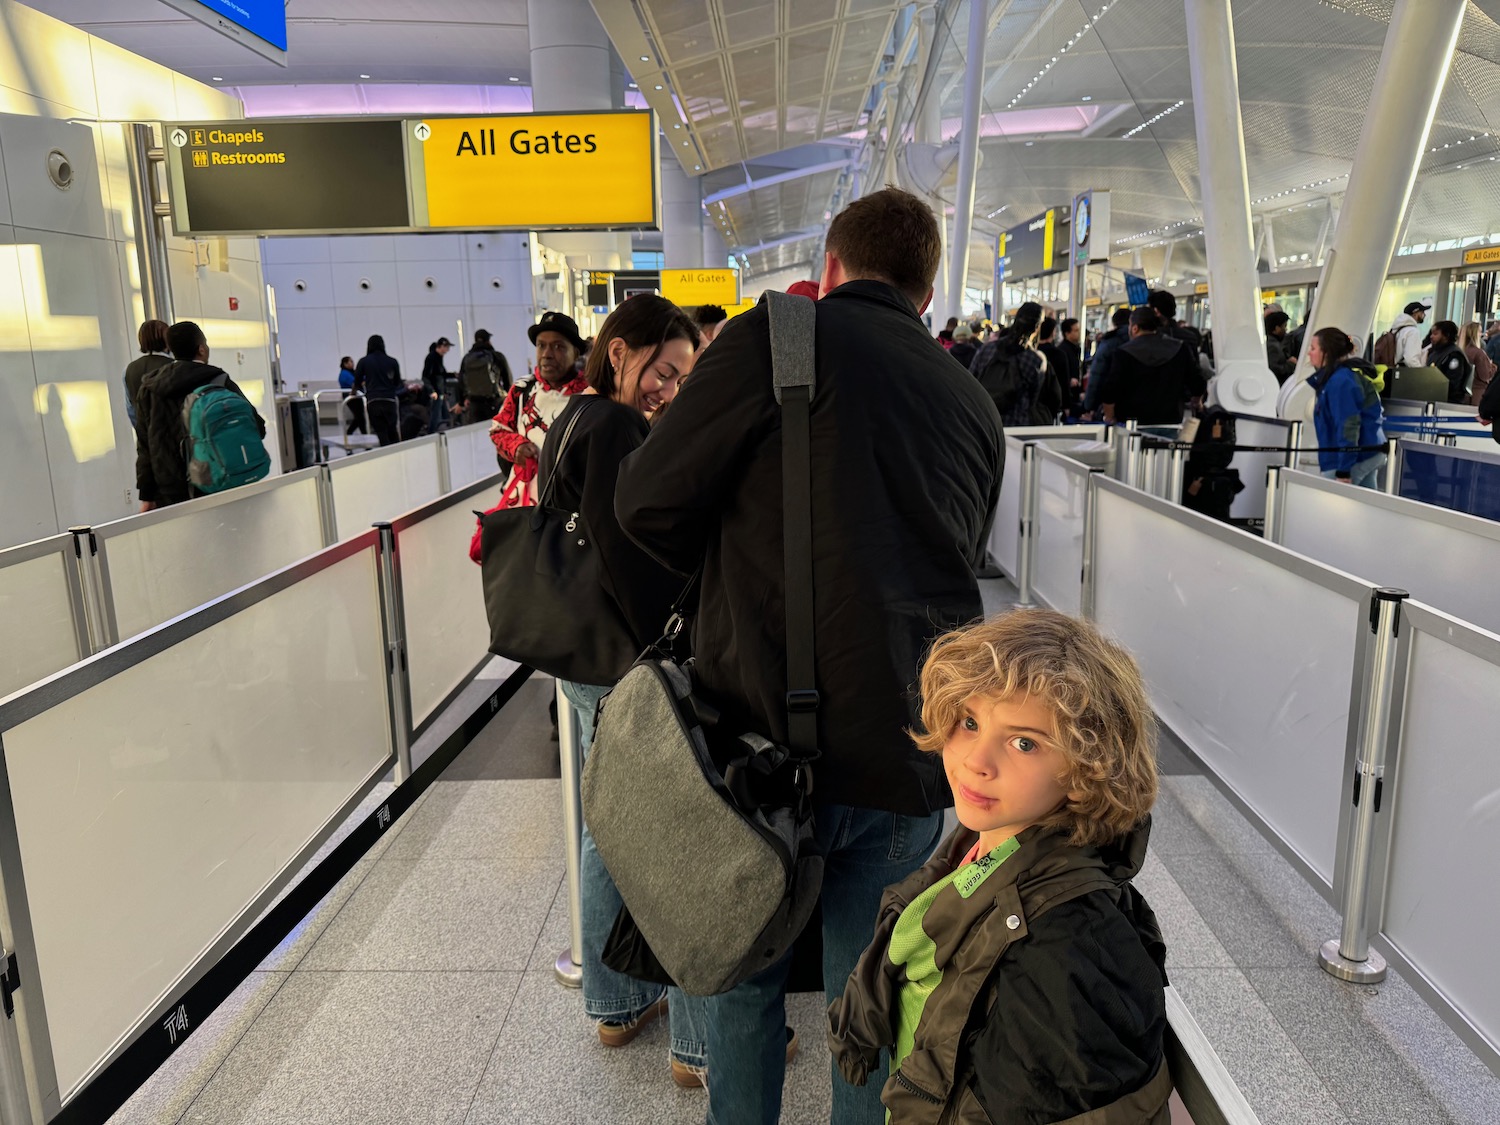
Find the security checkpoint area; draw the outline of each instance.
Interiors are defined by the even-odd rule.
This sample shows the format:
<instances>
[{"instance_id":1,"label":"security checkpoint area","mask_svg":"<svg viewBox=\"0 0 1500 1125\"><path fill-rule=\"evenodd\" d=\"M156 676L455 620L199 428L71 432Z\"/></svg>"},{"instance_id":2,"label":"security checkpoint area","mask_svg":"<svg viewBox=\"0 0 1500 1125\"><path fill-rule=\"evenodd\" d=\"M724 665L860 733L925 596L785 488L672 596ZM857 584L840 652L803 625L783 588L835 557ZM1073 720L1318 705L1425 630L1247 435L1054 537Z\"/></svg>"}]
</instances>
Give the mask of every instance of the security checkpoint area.
<instances>
[{"instance_id":1,"label":"security checkpoint area","mask_svg":"<svg viewBox=\"0 0 1500 1125\"><path fill-rule=\"evenodd\" d=\"M1003 424L1003 469L974 577L987 617L1040 607L1092 624L1138 663L1154 717L1157 787L1145 860L1133 880L1165 942L1162 1106L1151 1125L1289 1125L1370 1122L1500 1125L1500 984L1487 943L1500 926L1500 760L1492 753L1500 710L1500 421L1485 414L1483 367L1446 375L1443 333L1499 321L1500 222L1485 212L1500 183L1500 2L1469 0L444 0L349 9L322 0L0 0L0 282L0 385L9 389L0 549L0 1125L276 1122L712 1123L713 1057L691 1068L661 1006L612 1047L582 1006L589 894L584 775L593 733L560 676L504 655L481 562L488 518L544 480L522 481L523 408L549 387L537 341L561 315L580 346L566 377L584 391L588 347L640 296L714 314L717 332L787 289L824 299L834 217L890 185L930 208L942 242L929 305L913 310L936 347L982 349L1037 307L1062 337L1078 325L1081 368L1058 409ZM138 484L151 439L122 375L143 322L191 322L262 422L272 467L263 480L157 507ZM1119 416L1085 397L1106 336L1148 306L1191 351L1208 388L1169 420ZM818 920L795 943L779 1121L860 1125L840 1091ZM1317 331L1333 327L1378 380L1380 441L1328 439ZM400 364L392 436L376 425L383 390L344 375L375 355ZM461 362L493 338L492 401L468 386ZM1381 336L1409 329L1414 308L1421 360L1379 362ZM1367 488L1326 461L1351 450L1382 458ZM900 450L897 433L839 433L841 443ZM979 1121L972 1097L929 1120ZM680 857L684 895L704 857ZM763 593L762 616L782 617L780 591Z\"/></svg>"}]
</instances>

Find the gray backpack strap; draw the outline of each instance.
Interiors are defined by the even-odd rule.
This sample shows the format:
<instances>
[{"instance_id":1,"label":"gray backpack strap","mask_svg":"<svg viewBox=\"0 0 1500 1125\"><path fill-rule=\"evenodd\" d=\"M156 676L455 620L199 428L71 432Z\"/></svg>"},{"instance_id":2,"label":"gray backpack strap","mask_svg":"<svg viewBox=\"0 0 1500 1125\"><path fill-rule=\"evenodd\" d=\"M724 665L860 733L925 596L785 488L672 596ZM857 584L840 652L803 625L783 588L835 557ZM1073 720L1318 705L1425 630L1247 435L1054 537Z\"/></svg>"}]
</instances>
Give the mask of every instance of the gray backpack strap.
<instances>
[{"instance_id":1,"label":"gray backpack strap","mask_svg":"<svg viewBox=\"0 0 1500 1125\"><path fill-rule=\"evenodd\" d=\"M815 306L811 300L770 291L767 296L773 370L773 386L782 414L784 555L787 668L787 704L789 749L804 757L816 756L818 695L815 676L811 488L810 408L815 386Z\"/></svg>"}]
</instances>

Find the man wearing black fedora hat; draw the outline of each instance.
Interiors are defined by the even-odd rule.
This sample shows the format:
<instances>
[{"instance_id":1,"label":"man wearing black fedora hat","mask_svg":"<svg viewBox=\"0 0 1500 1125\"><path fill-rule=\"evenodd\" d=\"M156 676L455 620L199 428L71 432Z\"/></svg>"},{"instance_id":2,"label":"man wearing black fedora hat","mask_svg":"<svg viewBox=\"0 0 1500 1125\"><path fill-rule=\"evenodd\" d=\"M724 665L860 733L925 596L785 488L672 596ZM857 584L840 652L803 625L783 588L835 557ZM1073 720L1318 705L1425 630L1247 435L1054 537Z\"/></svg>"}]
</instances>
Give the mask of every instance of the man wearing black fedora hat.
<instances>
[{"instance_id":1,"label":"man wearing black fedora hat","mask_svg":"<svg viewBox=\"0 0 1500 1125\"><path fill-rule=\"evenodd\" d=\"M501 508L533 506L536 502L536 480L539 454L552 421L560 414L569 397L587 390L587 383L577 371L577 360L586 347L574 320L562 312L548 311L527 332L536 349L536 365L532 379L512 387L490 429L499 457L514 466L501 499Z\"/></svg>"}]
</instances>

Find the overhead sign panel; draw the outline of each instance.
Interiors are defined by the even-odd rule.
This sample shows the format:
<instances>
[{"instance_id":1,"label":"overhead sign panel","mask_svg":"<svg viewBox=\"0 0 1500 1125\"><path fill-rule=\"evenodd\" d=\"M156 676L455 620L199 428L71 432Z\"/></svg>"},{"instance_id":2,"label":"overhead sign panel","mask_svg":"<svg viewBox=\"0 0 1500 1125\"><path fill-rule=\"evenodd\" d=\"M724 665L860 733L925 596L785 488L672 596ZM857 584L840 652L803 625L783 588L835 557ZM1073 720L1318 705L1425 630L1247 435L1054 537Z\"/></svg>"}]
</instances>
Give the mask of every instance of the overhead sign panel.
<instances>
[{"instance_id":1,"label":"overhead sign panel","mask_svg":"<svg viewBox=\"0 0 1500 1125\"><path fill-rule=\"evenodd\" d=\"M443 229L497 230L650 229L658 226L657 133L654 114L647 110L612 113L409 119L360 117L175 123L165 126L175 228L179 233L227 235L372 233Z\"/></svg>"},{"instance_id":2,"label":"overhead sign panel","mask_svg":"<svg viewBox=\"0 0 1500 1125\"><path fill-rule=\"evenodd\" d=\"M1053 208L1026 222L1001 233L998 239L996 261L996 281L1014 281L1050 273L1066 267L1066 260L1058 263L1057 246L1058 208Z\"/></svg>"},{"instance_id":3,"label":"overhead sign panel","mask_svg":"<svg viewBox=\"0 0 1500 1125\"><path fill-rule=\"evenodd\" d=\"M654 115L646 110L617 112L421 119L409 122L410 167L417 226L448 229L632 229L656 227L658 150Z\"/></svg>"},{"instance_id":4,"label":"overhead sign panel","mask_svg":"<svg viewBox=\"0 0 1500 1125\"><path fill-rule=\"evenodd\" d=\"M170 6L196 19L272 61L285 66L288 43L285 0L163 0Z\"/></svg>"},{"instance_id":5,"label":"overhead sign panel","mask_svg":"<svg viewBox=\"0 0 1500 1125\"><path fill-rule=\"evenodd\" d=\"M1462 265L1493 265L1500 264L1500 246L1488 246L1464 251Z\"/></svg>"},{"instance_id":6,"label":"overhead sign panel","mask_svg":"<svg viewBox=\"0 0 1500 1125\"><path fill-rule=\"evenodd\" d=\"M737 305L740 300L739 271L728 269L676 269L664 267L661 272L661 295L679 306L690 307L710 304L724 306Z\"/></svg>"},{"instance_id":7,"label":"overhead sign panel","mask_svg":"<svg viewBox=\"0 0 1500 1125\"><path fill-rule=\"evenodd\" d=\"M411 229L402 122L395 119L346 118L333 120L259 120L216 122L187 122L165 126L174 223L178 233L226 234L328 233Z\"/></svg>"}]
</instances>

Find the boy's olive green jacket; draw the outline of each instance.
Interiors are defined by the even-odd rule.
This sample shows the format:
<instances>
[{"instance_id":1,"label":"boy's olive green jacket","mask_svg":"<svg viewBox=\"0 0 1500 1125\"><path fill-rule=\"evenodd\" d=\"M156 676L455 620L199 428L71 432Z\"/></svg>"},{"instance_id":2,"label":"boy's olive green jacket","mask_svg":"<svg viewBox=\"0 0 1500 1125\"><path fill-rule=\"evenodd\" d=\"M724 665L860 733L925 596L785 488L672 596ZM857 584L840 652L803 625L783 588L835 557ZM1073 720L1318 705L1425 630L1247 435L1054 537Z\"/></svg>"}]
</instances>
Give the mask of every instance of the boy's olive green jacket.
<instances>
[{"instance_id":1,"label":"boy's olive green jacket","mask_svg":"<svg viewBox=\"0 0 1500 1125\"><path fill-rule=\"evenodd\" d=\"M1019 834L1019 848L965 895L952 883L932 900L922 920L941 979L922 1006L911 1049L881 1093L894 1125L1167 1125L1171 1080L1163 1057L1165 952L1155 915L1129 882L1145 860L1150 818L1133 832L1104 847L1074 847L1063 830L1034 827ZM953 872L977 841L976 833L960 827L920 871L884 892L875 938L829 1013L829 1045L846 1080L862 1086L880 1064L881 1052L896 1042L906 969L889 960L890 938L906 905Z\"/></svg>"}]
</instances>

